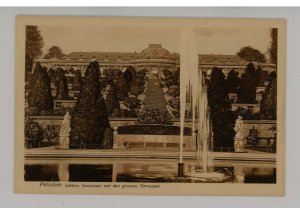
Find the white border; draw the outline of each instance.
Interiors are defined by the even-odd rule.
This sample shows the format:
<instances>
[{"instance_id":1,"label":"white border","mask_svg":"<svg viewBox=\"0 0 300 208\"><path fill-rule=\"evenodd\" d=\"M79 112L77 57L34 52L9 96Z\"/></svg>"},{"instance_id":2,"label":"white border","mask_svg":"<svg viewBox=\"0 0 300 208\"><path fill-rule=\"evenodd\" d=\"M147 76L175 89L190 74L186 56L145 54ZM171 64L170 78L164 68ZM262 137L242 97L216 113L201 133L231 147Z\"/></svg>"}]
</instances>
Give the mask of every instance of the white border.
<instances>
[{"instance_id":1,"label":"white border","mask_svg":"<svg viewBox=\"0 0 300 208\"><path fill-rule=\"evenodd\" d=\"M165 1L157 0L145 0L141 1L131 0L111 0L107 1L91 0L85 1L87 0L77 0L73 1L67 0L53 0L49 1L35 0L12 0L8 1L1 1L0 6L299 6L300 2L296 0L246 0L240 1L242 0L232 0L228 1L220 0L186 0L182 1L178 0L163 0Z\"/></svg>"},{"instance_id":2,"label":"white border","mask_svg":"<svg viewBox=\"0 0 300 208\"><path fill-rule=\"evenodd\" d=\"M84 206L89 208L98 207L131 207L170 207L174 208L179 207L235 207L251 208L270 207L275 208L288 207L300 207L300 201L299 194L300 186L298 180L300 172L299 159L299 151L300 143L298 130L300 114L299 84L300 73L299 66L300 30L299 26L300 14L300 8L183 8L177 8L173 9L165 8L129 8L127 9L121 8L20 8L0 8L0 23L1 27L0 34L0 61L1 65L0 88L1 98L0 121L0 162L1 166L0 171L0 199L1 207L32 207L41 206L46 208L67 207L75 208ZM288 26L287 91L287 123L286 128L287 134L286 143L287 147L286 156L286 197L153 197L141 196L137 197L133 196L83 196L51 195L19 195L13 194L13 135L14 86L14 58L15 38L14 34L15 28L15 15L24 14L32 15L36 14L49 15L106 15L129 16L182 16L205 17L250 17L257 18L261 17L272 18L288 18Z\"/></svg>"}]
</instances>

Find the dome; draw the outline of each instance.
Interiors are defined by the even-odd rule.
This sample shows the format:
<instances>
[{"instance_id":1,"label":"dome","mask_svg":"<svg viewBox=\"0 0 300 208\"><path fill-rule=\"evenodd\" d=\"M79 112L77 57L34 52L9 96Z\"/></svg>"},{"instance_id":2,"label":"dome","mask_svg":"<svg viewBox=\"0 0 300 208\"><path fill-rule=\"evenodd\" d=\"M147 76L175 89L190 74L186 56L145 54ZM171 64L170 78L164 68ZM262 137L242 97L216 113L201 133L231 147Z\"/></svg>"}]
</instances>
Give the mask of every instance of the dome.
<instances>
[{"instance_id":1,"label":"dome","mask_svg":"<svg viewBox=\"0 0 300 208\"><path fill-rule=\"evenodd\" d=\"M149 44L149 47L141 51L141 53L140 53L142 58L172 58L172 54L167 50L163 48L162 48L161 44Z\"/></svg>"}]
</instances>

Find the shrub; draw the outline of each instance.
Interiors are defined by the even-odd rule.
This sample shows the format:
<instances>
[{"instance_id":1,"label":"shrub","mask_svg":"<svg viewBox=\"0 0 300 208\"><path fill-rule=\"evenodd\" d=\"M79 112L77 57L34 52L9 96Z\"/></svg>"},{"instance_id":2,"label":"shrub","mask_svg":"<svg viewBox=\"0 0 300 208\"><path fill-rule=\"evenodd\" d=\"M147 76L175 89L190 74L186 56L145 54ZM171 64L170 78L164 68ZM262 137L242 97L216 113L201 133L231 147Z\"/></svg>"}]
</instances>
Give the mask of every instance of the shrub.
<instances>
[{"instance_id":1,"label":"shrub","mask_svg":"<svg viewBox=\"0 0 300 208\"><path fill-rule=\"evenodd\" d=\"M55 109L52 114L52 115L57 116L64 116L68 110L70 113L71 114L72 114L74 109L72 108L64 107L59 108L61 109Z\"/></svg>"},{"instance_id":2,"label":"shrub","mask_svg":"<svg viewBox=\"0 0 300 208\"><path fill-rule=\"evenodd\" d=\"M173 97L178 97L180 94L180 89L178 85L173 85L169 87L168 94Z\"/></svg>"},{"instance_id":3,"label":"shrub","mask_svg":"<svg viewBox=\"0 0 300 208\"><path fill-rule=\"evenodd\" d=\"M180 98L176 97L178 98L173 98L170 102L170 106L175 109L176 109L177 112L181 111L180 110Z\"/></svg>"},{"instance_id":4,"label":"shrub","mask_svg":"<svg viewBox=\"0 0 300 208\"><path fill-rule=\"evenodd\" d=\"M74 68L70 68L69 71L70 74L75 74L75 69Z\"/></svg>"},{"instance_id":5,"label":"shrub","mask_svg":"<svg viewBox=\"0 0 300 208\"><path fill-rule=\"evenodd\" d=\"M43 139L43 130L41 126L36 122L34 121L30 118L26 118L25 121L25 142L27 143L27 147L36 147L38 143L42 141Z\"/></svg>"},{"instance_id":6,"label":"shrub","mask_svg":"<svg viewBox=\"0 0 300 208\"><path fill-rule=\"evenodd\" d=\"M164 69L163 72L164 76L167 77L170 75L172 75L172 72L170 70L166 69Z\"/></svg>"},{"instance_id":7,"label":"shrub","mask_svg":"<svg viewBox=\"0 0 300 208\"><path fill-rule=\"evenodd\" d=\"M259 144L258 131L254 126L253 128L249 130L249 135L247 137L247 144L251 145L256 146Z\"/></svg>"},{"instance_id":8,"label":"shrub","mask_svg":"<svg viewBox=\"0 0 300 208\"><path fill-rule=\"evenodd\" d=\"M238 117L238 116L242 116L244 120L245 119L246 120L250 118L252 114L253 113L249 110L241 107L237 107L239 108L235 110L234 113L235 119L239 118Z\"/></svg>"},{"instance_id":9,"label":"shrub","mask_svg":"<svg viewBox=\"0 0 300 208\"><path fill-rule=\"evenodd\" d=\"M133 134L152 135L180 135L180 127L178 126L170 126L164 125L155 124L151 125L138 125L124 126L120 126L118 129L118 133L121 134ZM184 135L191 135L191 128L184 127Z\"/></svg>"},{"instance_id":10,"label":"shrub","mask_svg":"<svg viewBox=\"0 0 300 208\"><path fill-rule=\"evenodd\" d=\"M137 117L137 113L133 110L122 110L121 112L121 116L127 118L136 118Z\"/></svg>"},{"instance_id":11,"label":"shrub","mask_svg":"<svg viewBox=\"0 0 300 208\"><path fill-rule=\"evenodd\" d=\"M136 79L135 81L131 82L130 92L129 90L129 92L134 95L137 96L143 93L145 88L144 86L145 82L144 81L140 79Z\"/></svg>"},{"instance_id":12,"label":"shrub","mask_svg":"<svg viewBox=\"0 0 300 208\"><path fill-rule=\"evenodd\" d=\"M258 120L265 119L263 115L259 112L257 112L251 115L246 119L250 120Z\"/></svg>"},{"instance_id":13,"label":"shrub","mask_svg":"<svg viewBox=\"0 0 300 208\"><path fill-rule=\"evenodd\" d=\"M140 100L138 98L134 97L125 97L124 100L124 105L127 106L132 112L135 109L139 109L141 105Z\"/></svg>"},{"instance_id":14,"label":"shrub","mask_svg":"<svg viewBox=\"0 0 300 208\"><path fill-rule=\"evenodd\" d=\"M141 70L140 69L137 73L137 78L140 80L144 81L146 78L147 70L145 69Z\"/></svg>"},{"instance_id":15,"label":"shrub","mask_svg":"<svg viewBox=\"0 0 300 208\"><path fill-rule=\"evenodd\" d=\"M51 126L47 125L47 126L44 130L43 135L44 141L51 142L57 141L58 133L57 129L53 126Z\"/></svg>"},{"instance_id":16,"label":"shrub","mask_svg":"<svg viewBox=\"0 0 300 208\"><path fill-rule=\"evenodd\" d=\"M179 83L175 80L174 75L169 75L169 76L165 78L165 84L168 88L169 87L173 85L177 85Z\"/></svg>"},{"instance_id":17,"label":"shrub","mask_svg":"<svg viewBox=\"0 0 300 208\"><path fill-rule=\"evenodd\" d=\"M171 125L174 123L171 121L171 117L168 114L168 112L160 112L160 110L158 109L146 109L145 112L144 112L139 115L138 116L138 123L141 124L158 124Z\"/></svg>"},{"instance_id":18,"label":"shrub","mask_svg":"<svg viewBox=\"0 0 300 208\"><path fill-rule=\"evenodd\" d=\"M133 84L130 89L130 93L136 96L137 96L143 93L145 88L142 86L137 85Z\"/></svg>"}]
</instances>

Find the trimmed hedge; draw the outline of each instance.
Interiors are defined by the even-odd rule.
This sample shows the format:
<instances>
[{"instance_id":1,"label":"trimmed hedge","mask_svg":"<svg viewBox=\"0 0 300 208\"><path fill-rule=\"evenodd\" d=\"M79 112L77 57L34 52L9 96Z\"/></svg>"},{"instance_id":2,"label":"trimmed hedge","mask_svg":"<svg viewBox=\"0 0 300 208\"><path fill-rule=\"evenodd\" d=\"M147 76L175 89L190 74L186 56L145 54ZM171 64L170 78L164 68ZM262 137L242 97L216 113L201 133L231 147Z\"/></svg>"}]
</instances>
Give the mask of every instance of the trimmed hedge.
<instances>
[{"instance_id":1,"label":"trimmed hedge","mask_svg":"<svg viewBox=\"0 0 300 208\"><path fill-rule=\"evenodd\" d=\"M152 135L180 135L180 127L178 126L162 125L152 124L150 124L145 125L138 125L124 126L120 126L117 131L118 131L119 134L133 134ZM191 128L184 127L184 135L186 136L190 136L191 134Z\"/></svg>"}]
</instances>

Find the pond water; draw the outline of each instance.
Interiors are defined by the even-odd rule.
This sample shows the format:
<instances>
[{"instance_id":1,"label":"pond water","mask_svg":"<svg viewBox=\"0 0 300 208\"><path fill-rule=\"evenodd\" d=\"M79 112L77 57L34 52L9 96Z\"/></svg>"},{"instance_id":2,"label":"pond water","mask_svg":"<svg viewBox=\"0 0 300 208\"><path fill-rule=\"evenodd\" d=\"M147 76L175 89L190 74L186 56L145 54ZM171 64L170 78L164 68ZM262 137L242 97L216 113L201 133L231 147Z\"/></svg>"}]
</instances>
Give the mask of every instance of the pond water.
<instances>
[{"instance_id":1,"label":"pond water","mask_svg":"<svg viewBox=\"0 0 300 208\"><path fill-rule=\"evenodd\" d=\"M37 160L31 159L25 161L24 171L24 177L25 181L48 181L93 182L174 182L199 183L203 182L242 183L276 183L276 163L252 162L231 162L215 161L215 172L220 172L227 173L227 177L223 181L207 180L199 180L189 177L177 178L177 161L173 160L138 160L130 159L126 160L93 159L39 159ZM195 170L197 165L195 161L185 161L184 171L187 175ZM238 175L243 177L241 179Z\"/></svg>"}]
</instances>

